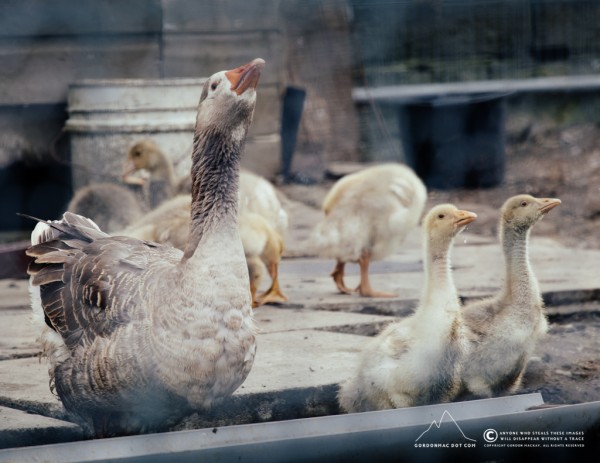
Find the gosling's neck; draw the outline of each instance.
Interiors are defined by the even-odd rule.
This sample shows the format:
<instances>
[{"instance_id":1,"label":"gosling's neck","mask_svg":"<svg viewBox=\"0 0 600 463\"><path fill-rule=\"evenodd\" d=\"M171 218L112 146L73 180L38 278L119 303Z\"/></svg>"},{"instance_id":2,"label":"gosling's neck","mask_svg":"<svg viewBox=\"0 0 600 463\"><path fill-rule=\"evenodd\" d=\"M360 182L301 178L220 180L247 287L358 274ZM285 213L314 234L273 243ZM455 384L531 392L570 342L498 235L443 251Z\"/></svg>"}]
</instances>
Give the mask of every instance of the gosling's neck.
<instances>
[{"instance_id":1,"label":"gosling's neck","mask_svg":"<svg viewBox=\"0 0 600 463\"><path fill-rule=\"evenodd\" d=\"M525 301L529 301L534 297L537 301L539 298L539 292L537 282L530 265L528 248L529 244L530 228L518 228L502 226L501 233L501 238L505 264L505 279L504 288L502 294L503 299L512 302Z\"/></svg>"},{"instance_id":2,"label":"gosling's neck","mask_svg":"<svg viewBox=\"0 0 600 463\"><path fill-rule=\"evenodd\" d=\"M442 242L432 242L427 238L425 242L424 264L425 276L425 285L421 305L427 307L436 307L454 310L458 308L458 298L456 288L453 279L450 261L451 248L454 238L450 238Z\"/></svg>"},{"instance_id":3,"label":"gosling's neck","mask_svg":"<svg viewBox=\"0 0 600 463\"><path fill-rule=\"evenodd\" d=\"M200 242L209 240L218 235L223 243L226 239L239 239L237 219L239 172L240 157L244 144L243 140L237 141L226 134L215 131L203 134L196 133L194 139L194 146L192 158L192 194L190 236L183 257L184 261L192 257Z\"/></svg>"},{"instance_id":4,"label":"gosling's neck","mask_svg":"<svg viewBox=\"0 0 600 463\"><path fill-rule=\"evenodd\" d=\"M170 187L174 186L176 181L173 167L170 161L166 157L166 156L162 154L156 157L156 161L154 167L151 171L150 176L151 180L158 181L166 182Z\"/></svg>"}]
</instances>

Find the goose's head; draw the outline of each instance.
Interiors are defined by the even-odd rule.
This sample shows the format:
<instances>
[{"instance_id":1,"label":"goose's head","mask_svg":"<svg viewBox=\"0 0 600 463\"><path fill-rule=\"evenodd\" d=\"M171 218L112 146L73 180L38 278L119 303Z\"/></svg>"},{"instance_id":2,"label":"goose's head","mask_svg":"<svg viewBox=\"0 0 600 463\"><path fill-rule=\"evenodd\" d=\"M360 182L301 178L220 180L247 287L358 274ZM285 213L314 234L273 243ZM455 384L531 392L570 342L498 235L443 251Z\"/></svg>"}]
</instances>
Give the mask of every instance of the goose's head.
<instances>
[{"instance_id":1,"label":"goose's head","mask_svg":"<svg viewBox=\"0 0 600 463\"><path fill-rule=\"evenodd\" d=\"M265 64L264 60L258 58L242 66L228 71L221 71L210 76L205 82L200 99L197 120L197 129L220 134L226 133L235 138L243 139L251 121L256 101L256 90L262 70Z\"/></svg>"},{"instance_id":2,"label":"goose's head","mask_svg":"<svg viewBox=\"0 0 600 463\"><path fill-rule=\"evenodd\" d=\"M554 198L537 198L530 195L518 195L510 198L503 204L501 215L503 223L505 227L511 227L515 229L528 229L543 217L547 213L555 207L561 204L561 200Z\"/></svg>"},{"instance_id":3,"label":"goose's head","mask_svg":"<svg viewBox=\"0 0 600 463\"><path fill-rule=\"evenodd\" d=\"M446 244L459 233L464 230L466 226L477 218L477 214L465 210L461 210L451 204L442 204L434 207L428 212L423 221L424 229L431 243L435 243Z\"/></svg>"}]
</instances>

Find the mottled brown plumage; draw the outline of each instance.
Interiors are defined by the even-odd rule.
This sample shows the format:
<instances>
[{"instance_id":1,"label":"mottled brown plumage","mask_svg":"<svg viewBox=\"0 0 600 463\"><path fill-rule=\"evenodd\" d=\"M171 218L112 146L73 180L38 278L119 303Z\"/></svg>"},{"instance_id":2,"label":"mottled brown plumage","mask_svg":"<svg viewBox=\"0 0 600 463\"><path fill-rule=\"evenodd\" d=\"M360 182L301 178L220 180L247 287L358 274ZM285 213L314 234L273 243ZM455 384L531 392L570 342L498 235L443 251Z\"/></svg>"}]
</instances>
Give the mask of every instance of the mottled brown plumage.
<instances>
[{"instance_id":1,"label":"mottled brown plumage","mask_svg":"<svg viewBox=\"0 0 600 463\"><path fill-rule=\"evenodd\" d=\"M199 104L192 163L192 177L195 185L192 197L190 241L184 253L172 247L121 236L113 237L101 231L90 219L67 212L60 221L40 222L32 233L32 246L27 253L35 259L29 267L33 317L44 326L40 337L44 352L49 357L51 385L73 418L97 436L132 433L164 429L190 412L202 410L235 391L250 371L255 354L255 327L253 322L246 264L237 225L237 188L240 157L255 104L255 89L264 61L258 59L234 70L215 74L206 81Z\"/></svg>"}]
</instances>

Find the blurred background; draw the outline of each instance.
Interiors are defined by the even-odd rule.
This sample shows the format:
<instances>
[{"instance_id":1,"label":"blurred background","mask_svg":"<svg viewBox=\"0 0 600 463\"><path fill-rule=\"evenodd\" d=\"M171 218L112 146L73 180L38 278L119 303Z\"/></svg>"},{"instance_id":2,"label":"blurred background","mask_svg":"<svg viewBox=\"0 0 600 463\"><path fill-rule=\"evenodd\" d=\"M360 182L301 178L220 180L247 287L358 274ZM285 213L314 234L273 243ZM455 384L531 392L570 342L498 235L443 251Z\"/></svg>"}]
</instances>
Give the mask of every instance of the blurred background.
<instances>
[{"instance_id":1,"label":"blurred background","mask_svg":"<svg viewBox=\"0 0 600 463\"><path fill-rule=\"evenodd\" d=\"M322 185L367 163L387 161L407 162L426 181L433 199L478 202L497 208L508 194L525 192L568 199L561 211L581 233L566 230L563 237L570 245L597 246L594 230L600 215L600 161L598 124L600 117L600 2L593 0L365 0L1 0L0 9L0 239L5 242L25 237L32 223L15 214L21 212L50 219L60 215L76 189L92 181L120 181L120 165L128 147L139 137L154 137L183 172L190 152L194 115L202 79L218 70L236 67L258 56L268 61L243 165L281 186L302 185L299 194L309 196L310 185ZM495 218L490 220L489 233L494 233Z\"/></svg>"}]
</instances>

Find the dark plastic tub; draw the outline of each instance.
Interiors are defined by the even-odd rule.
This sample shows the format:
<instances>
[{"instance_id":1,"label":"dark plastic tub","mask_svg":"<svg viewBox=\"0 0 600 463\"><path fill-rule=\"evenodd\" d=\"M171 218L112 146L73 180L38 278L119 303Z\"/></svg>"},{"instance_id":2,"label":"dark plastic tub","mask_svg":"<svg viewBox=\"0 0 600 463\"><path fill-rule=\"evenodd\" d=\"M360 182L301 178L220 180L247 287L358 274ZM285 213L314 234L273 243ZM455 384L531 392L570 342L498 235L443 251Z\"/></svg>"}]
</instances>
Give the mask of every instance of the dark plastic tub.
<instances>
[{"instance_id":1,"label":"dark plastic tub","mask_svg":"<svg viewBox=\"0 0 600 463\"><path fill-rule=\"evenodd\" d=\"M440 189L493 187L501 183L504 177L505 161L505 111L504 98L506 94L490 93L488 94L471 94L444 96L422 97L402 104L400 108L400 127L404 151L407 162L423 180L428 187Z\"/></svg>"}]
</instances>

